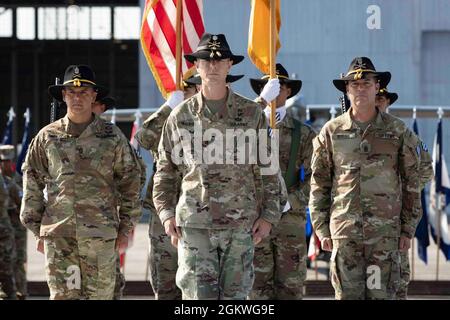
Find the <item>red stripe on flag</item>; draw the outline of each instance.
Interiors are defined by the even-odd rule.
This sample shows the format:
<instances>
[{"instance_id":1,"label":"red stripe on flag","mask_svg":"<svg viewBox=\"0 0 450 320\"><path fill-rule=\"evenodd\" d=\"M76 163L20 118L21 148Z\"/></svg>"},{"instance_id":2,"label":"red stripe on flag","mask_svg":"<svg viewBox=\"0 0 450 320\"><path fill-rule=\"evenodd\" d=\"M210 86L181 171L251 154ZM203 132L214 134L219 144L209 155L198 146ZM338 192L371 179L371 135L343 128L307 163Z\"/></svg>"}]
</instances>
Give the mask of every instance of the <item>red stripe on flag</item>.
<instances>
[{"instance_id":1,"label":"red stripe on flag","mask_svg":"<svg viewBox=\"0 0 450 320\"><path fill-rule=\"evenodd\" d=\"M154 9L155 15L157 20L158 20L161 30L164 34L164 36L171 50L173 56L176 56L176 33L175 26L172 26L171 22L161 2L163 1L160 1L155 5Z\"/></svg>"},{"instance_id":2,"label":"red stripe on flag","mask_svg":"<svg viewBox=\"0 0 450 320\"><path fill-rule=\"evenodd\" d=\"M174 14L174 10L166 11L163 4L168 3L172 7L172 1L175 5L179 2L175 0L147 0L144 12L141 30L141 42L143 51L154 77L163 96L167 98L167 93L175 90L175 80L169 70L175 69L174 62L176 55L176 33L175 26L171 24L171 19L175 21L175 17L169 16L169 14ZM188 54L192 52L194 43L199 41L204 32L204 28L203 19L200 8L202 4L202 0L184 0L184 10L181 15L188 15L192 23L191 31L188 35L183 27L182 40L182 50L183 54ZM147 18L150 11L152 11L161 31L156 34L153 34L148 24ZM158 43L163 43L168 46L170 52L161 52L158 47ZM193 64L186 61L187 68L192 68ZM185 26L185 22L182 16L182 22Z\"/></svg>"},{"instance_id":3,"label":"red stripe on flag","mask_svg":"<svg viewBox=\"0 0 450 320\"><path fill-rule=\"evenodd\" d=\"M199 38L203 35L205 31L204 27L203 20L200 10L198 6L197 0L185 0L185 4L189 13L192 22Z\"/></svg>"},{"instance_id":4,"label":"red stripe on flag","mask_svg":"<svg viewBox=\"0 0 450 320\"><path fill-rule=\"evenodd\" d=\"M144 40L147 45L150 56L154 65L157 70L159 78L167 92L175 90L175 83L165 61L162 57L156 44L153 38L151 31L147 23L143 23L143 30Z\"/></svg>"}]
</instances>

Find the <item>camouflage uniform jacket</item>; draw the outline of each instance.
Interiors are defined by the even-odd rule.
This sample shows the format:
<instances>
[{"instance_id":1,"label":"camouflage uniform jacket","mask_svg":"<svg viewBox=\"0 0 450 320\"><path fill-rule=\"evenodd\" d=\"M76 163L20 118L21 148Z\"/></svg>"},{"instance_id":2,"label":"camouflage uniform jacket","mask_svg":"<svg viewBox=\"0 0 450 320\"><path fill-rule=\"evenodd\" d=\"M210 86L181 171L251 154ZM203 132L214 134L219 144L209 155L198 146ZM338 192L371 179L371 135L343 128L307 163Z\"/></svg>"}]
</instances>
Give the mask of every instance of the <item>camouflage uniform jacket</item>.
<instances>
[{"instance_id":1,"label":"camouflage uniform jacket","mask_svg":"<svg viewBox=\"0 0 450 320\"><path fill-rule=\"evenodd\" d=\"M144 122L142 126L136 134L135 137L141 147L151 152L155 165L153 169L153 174L156 170L156 163L158 159L158 146L161 136L163 126L170 113L172 110L167 104L163 104L157 111L149 116ZM156 214L153 202L153 191L152 193L153 185L153 175L150 179L147 189L147 192L144 201L144 207L148 208L151 212Z\"/></svg>"},{"instance_id":2,"label":"camouflage uniform jacket","mask_svg":"<svg viewBox=\"0 0 450 320\"><path fill-rule=\"evenodd\" d=\"M375 237L398 237L402 235L412 238L421 216L420 205L419 144L418 137L399 119L388 114L379 112L374 120L363 133L352 120L350 111L326 123L319 134L314 140L314 150L312 164L311 190L309 205L314 228L320 239L331 236L332 239L371 239Z\"/></svg>"},{"instance_id":3,"label":"camouflage uniform jacket","mask_svg":"<svg viewBox=\"0 0 450 320\"><path fill-rule=\"evenodd\" d=\"M420 140L420 145L418 146L418 150L420 150L419 155L420 162L419 166L420 180L420 190L422 190L428 182L430 182L434 176L433 166L432 162L432 158L427 148L424 143Z\"/></svg>"},{"instance_id":4,"label":"camouflage uniform jacket","mask_svg":"<svg viewBox=\"0 0 450 320\"><path fill-rule=\"evenodd\" d=\"M293 211L298 214L300 214L306 219L306 208L308 204L310 189L311 167L311 161L313 150L313 146L312 141L316 135L313 129L309 126L299 122L301 124L300 131L300 142L295 164L295 173L297 184L291 187L288 191L288 199ZM288 169L291 147L294 131L294 119L287 113L286 116L280 122L276 124L276 129L279 129L279 154L280 168L284 178ZM302 164L304 168L304 178L301 182L300 175L300 171Z\"/></svg>"},{"instance_id":5,"label":"camouflage uniform jacket","mask_svg":"<svg viewBox=\"0 0 450 320\"><path fill-rule=\"evenodd\" d=\"M8 187L3 176L4 175L0 175L0 238L5 235L13 232L13 228L11 224L7 209L9 204L9 198Z\"/></svg>"},{"instance_id":6,"label":"camouflage uniform jacket","mask_svg":"<svg viewBox=\"0 0 450 320\"><path fill-rule=\"evenodd\" d=\"M201 92L183 102L172 111L164 126L158 150L159 156L154 180L153 199L159 216L162 222L176 215L177 226L194 228L223 229L241 226L250 228L258 217L256 198L256 167L263 169L270 167L272 163L262 164L259 157L254 164L246 160L243 165L236 162L238 150L232 140L232 147L221 138L215 139L219 134L228 139L231 135L230 131L235 133L238 141L255 138L250 144L258 151L261 147L262 153L270 154L270 142L267 138L267 131L259 132L268 127L260 105L229 90L226 103L214 114L205 106ZM264 194L261 217L273 224L277 223L280 217L280 187L279 168L274 172L261 176L264 187ZM223 163L206 164L203 158L208 152L208 146L222 143L219 159ZM179 201L174 186L180 173L182 178ZM172 158L181 155L185 161L175 164ZM261 135L269 141L263 148L260 139ZM247 135L249 129L254 133ZM210 136L205 136L205 130Z\"/></svg>"},{"instance_id":7,"label":"camouflage uniform jacket","mask_svg":"<svg viewBox=\"0 0 450 320\"><path fill-rule=\"evenodd\" d=\"M9 194L9 202L7 208L9 213L10 212L16 212L18 215L18 210L20 207L22 194L22 190L21 189L16 182L16 180L14 177L4 176L4 180Z\"/></svg>"},{"instance_id":8,"label":"camouflage uniform jacket","mask_svg":"<svg viewBox=\"0 0 450 320\"><path fill-rule=\"evenodd\" d=\"M127 235L141 215L139 195L141 176L138 160L130 144L118 127L101 119L97 115L78 138L70 134L70 123L67 116L44 127L31 142L23 167L24 192L20 217L23 224L37 236L80 237L92 237L115 238L119 232ZM46 186L48 200L45 202L43 190ZM117 207L120 202L120 210L117 214Z\"/></svg>"}]
</instances>

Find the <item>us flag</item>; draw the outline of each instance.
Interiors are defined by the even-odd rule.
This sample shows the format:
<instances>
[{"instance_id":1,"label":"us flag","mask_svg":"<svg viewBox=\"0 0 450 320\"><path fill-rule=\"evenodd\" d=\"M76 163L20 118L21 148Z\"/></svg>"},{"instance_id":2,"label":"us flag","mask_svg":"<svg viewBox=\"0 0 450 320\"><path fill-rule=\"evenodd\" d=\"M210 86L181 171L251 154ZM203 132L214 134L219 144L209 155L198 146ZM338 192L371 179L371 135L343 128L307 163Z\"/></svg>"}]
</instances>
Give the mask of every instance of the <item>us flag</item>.
<instances>
[{"instance_id":1,"label":"us flag","mask_svg":"<svg viewBox=\"0 0 450 320\"><path fill-rule=\"evenodd\" d=\"M182 29L181 39L182 55L192 53L196 48L202 35L205 31L203 19L203 9L202 0L146 0L141 29L141 47L161 93L166 98L168 93L176 90L176 13L177 3L180 1L182 5L181 23ZM193 71L193 65L182 58L181 66L183 76L188 77Z\"/></svg>"}]
</instances>

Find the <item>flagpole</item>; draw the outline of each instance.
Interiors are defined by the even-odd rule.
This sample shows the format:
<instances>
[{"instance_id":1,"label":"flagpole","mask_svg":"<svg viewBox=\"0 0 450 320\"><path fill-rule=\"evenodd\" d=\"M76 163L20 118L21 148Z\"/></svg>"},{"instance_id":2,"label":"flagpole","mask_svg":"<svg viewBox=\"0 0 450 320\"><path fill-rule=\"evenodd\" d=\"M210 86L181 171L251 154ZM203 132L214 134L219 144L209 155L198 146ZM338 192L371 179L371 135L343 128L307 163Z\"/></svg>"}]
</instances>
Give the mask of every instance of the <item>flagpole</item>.
<instances>
[{"instance_id":1,"label":"flagpole","mask_svg":"<svg viewBox=\"0 0 450 320\"><path fill-rule=\"evenodd\" d=\"M182 5L182 1L184 0L177 0L176 13L176 88L177 90L181 90L182 86L181 85L181 53L182 49L181 42L181 23Z\"/></svg>"},{"instance_id":2,"label":"flagpole","mask_svg":"<svg viewBox=\"0 0 450 320\"><path fill-rule=\"evenodd\" d=\"M436 190L436 208L437 206L436 223L437 248L436 267L436 281L438 281L439 277L439 256L440 244L440 240L441 234L440 236L441 227L440 229L441 205L441 194L440 190ZM437 112L438 115L440 128L439 127L438 135L442 135L442 123L443 109L440 107ZM442 166L441 159L442 161L442 149L440 149L439 152L439 157L438 161L440 166ZM441 143L440 148L442 148L442 140L441 138ZM440 178L441 183L442 185L441 177Z\"/></svg>"},{"instance_id":3,"label":"flagpole","mask_svg":"<svg viewBox=\"0 0 450 320\"><path fill-rule=\"evenodd\" d=\"M270 44L270 57L269 55L270 63L270 79L276 78L276 66L275 68L276 60L276 24L275 26L276 20L276 5L275 0L270 0L270 34L269 38ZM270 126L273 130L276 124L275 120L276 100L271 102L271 107Z\"/></svg>"},{"instance_id":4,"label":"flagpole","mask_svg":"<svg viewBox=\"0 0 450 320\"><path fill-rule=\"evenodd\" d=\"M437 238L437 249L436 268L436 281L438 281L439 277L439 260L440 240L440 225L441 205L441 194L438 192L436 192L437 202L436 228Z\"/></svg>"},{"instance_id":5,"label":"flagpole","mask_svg":"<svg viewBox=\"0 0 450 320\"><path fill-rule=\"evenodd\" d=\"M411 252L412 250L411 259L411 279L414 280L415 276L415 239L414 235L412 239L412 243ZM413 111L413 121L416 121L417 115L417 110L416 106L414 106ZM422 191L423 190L419 191L422 192ZM417 133L418 135L418 132ZM421 199L420 200L421 202Z\"/></svg>"},{"instance_id":6,"label":"flagpole","mask_svg":"<svg viewBox=\"0 0 450 320\"><path fill-rule=\"evenodd\" d=\"M415 258L414 260L415 252L415 239L413 236L412 243L411 252L412 250L411 259L411 268L412 274L411 279L414 280L415 270Z\"/></svg>"}]
</instances>

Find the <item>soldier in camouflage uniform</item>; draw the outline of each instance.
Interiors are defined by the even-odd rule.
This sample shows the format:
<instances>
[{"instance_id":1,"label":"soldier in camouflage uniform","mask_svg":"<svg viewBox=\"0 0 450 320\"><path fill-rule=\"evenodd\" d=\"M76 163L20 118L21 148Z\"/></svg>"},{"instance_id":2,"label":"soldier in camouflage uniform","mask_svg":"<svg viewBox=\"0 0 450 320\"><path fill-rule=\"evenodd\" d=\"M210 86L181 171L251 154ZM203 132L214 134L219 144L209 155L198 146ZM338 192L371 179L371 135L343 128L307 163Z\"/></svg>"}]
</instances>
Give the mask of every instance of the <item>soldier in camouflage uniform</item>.
<instances>
[{"instance_id":1,"label":"soldier in camouflage uniform","mask_svg":"<svg viewBox=\"0 0 450 320\"><path fill-rule=\"evenodd\" d=\"M2 174L0 176L0 300L4 299L13 300L17 300L14 270L14 265L16 254L14 236L14 231L7 211L9 195L7 186Z\"/></svg>"},{"instance_id":2,"label":"soldier in camouflage uniform","mask_svg":"<svg viewBox=\"0 0 450 320\"><path fill-rule=\"evenodd\" d=\"M26 228L21 224L19 216L22 193L21 187L16 183L16 173L14 169L14 146L10 145L0 146L0 169L7 187L9 198L7 209L14 232L16 255L14 265L14 270L17 293L17 298L21 300L25 299L27 295L26 263L27 259L27 235Z\"/></svg>"},{"instance_id":3,"label":"soldier in camouflage uniform","mask_svg":"<svg viewBox=\"0 0 450 320\"><path fill-rule=\"evenodd\" d=\"M152 176L147 187L147 191L143 206L151 212L149 223L149 259L150 281L156 300L176 300L181 299L181 291L176 285L175 281L178 264L177 248L171 243L171 239L166 233L156 213L153 201L153 176ZM183 81L183 92L178 91L172 92L166 103L165 103L143 123L142 128L137 132L135 136L141 147L150 151L154 160L155 170L158 157L157 150L161 135L163 125L171 111L175 107L184 100L189 98L198 92L198 86L201 85L201 79L197 74ZM242 75L227 75L227 83L233 82L243 77Z\"/></svg>"},{"instance_id":4,"label":"soldier in camouflage uniform","mask_svg":"<svg viewBox=\"0 0 450 320\"><path fill-rule=\"evenodd\" d=\"M409 251L400 251L401 262L400 269L400 281L399 288L396 294L396 299L401 300L407 300L407 291L410 280L410 274ZM421 141L420 156L420 163L419 167L420 177L420 189L422 190L425 186L433 177L432 160L425 145ZM388 112L388 107L394 103L398 98L397 93L388 91L387 87L381 88L376 97L376 107L383 112Z\"/></svg>"},{"instance_id":5,"label":"soldier in camouflage uniform","mask_svg":"<svg viewBox=\"0 0 450 320\"><path fill-rule=\"evenodd\" d=\"M118 250L116 254L117 255L116 260L116 277L114 293L114 300L120 300L123 295L123 291L125 287L126 283L124 275L121 271L120 264L120 255ZM115 99L111 97L105 97L101 99L97 99L92 105L92 112L99 116L110 108L114 107L116 103Z\"/></svg>"},{"instance_id":6,"label":"soldier in camouflage uniform","mask_svg":"<svg viewBox=\"0 0 450 320\"><path fill-rule=\"evenodd\" d=\"M314 131L308 126L294 119L286 110L285 104L287 99L295 95L300 91L302 83L300 80L291 80L288 73L280 63L276 65L277 76L281 85L276 97L276 128L279 132L279 154L281 171L288 189L288 197L291 208L287 212L283 213L279 224L273 228L271 235L262 241L255 249L254 265L255 269L255 281L249 299L303 299L303 284L306 277L306 256L307 258L305 227L306 223L306 208L308 204L310 179L310 165L312 153L312 141L315 136ZM264 100L266 105L274 99L266 94L269 76L265 75L262 79L250 79L253 90ZM271 109L268 105L264 110L266 116L269 122ZM303 166L304 174L302 179L300 173ZM288 174L290 163L292 168ZM292 148L296 144L297 150Z\"/></svg>"},{"instance_id":7,"label":"soldier in camouflage uniform","mask_svg":"<svg viewBox=\"0 0 450 320\"><path fill-rule=\"evenodd\" d=\"M24 192L20 217L22 222L36 237L38 250L46 255L46 273L51 299L113 299L115 282L116 250L127 241L129 233L141 215L140 200L139 196L141 179L138 160L128 140L116 126L101 119L92 112L92 104L96 98L106 97L106 90L95 83L95 75L90 67L83 65L71 65L66 69L63 85L49 86L49 93L58 100L64 100L67 105L67 115L43 128L31 142L23 167ZM119 202L121 211L117 212Z\"/></svg>"},{"instance_id":8,"label":"soldier in camouflage uniform","mask_svg":"<svg viewBox=\"0 0 450 320\"><path fill-rule=\"evenodd\" d=\"M377 72L369 58L359 57L352 61L346 76L333 81L336 87L347 95L351 103L349 111L325 124L320 133L313 141L314 149L312 164L311 191L309 204L313 225L324 250L332 251L330 270L336 299L393 299L400 283L400 250L408 250L421 215L420 206L420 188L419 159L421 144L416 135L400 120L375 108L375 97L380 88L385 86L390 80L390 72Z\"/></svg>"},{"instance_id":9,"label":"soldier in camouflage uniform","mask_svg":"<svg viewBox=\"0 0 450 320\"><path fill-rule=\"evenodd\" d=\"M177 250L171 243L171 239L165 232L160 220L156 214L152 198L153 180L153 175L148 183L146 195L143 204L150 212L149 227L149 259L150 281L156 300L177 300L181 299L181 291L177 287L175 281L178 259L177 254ZM177 91L173 92L166 103L165 103L143 123L142 128L136 133L135 137L141 147L151 152L154 162L154 170L155 172L156 162L158 158L157 149L160 139L163 125L173 108L183 101L184 98L188 98L197 92L195 84L189 84L184 81L184 92Z\"/></svg>"},{"instance_id":10,"label":"soldier in camouflage uniform","mask_svg":"<svg viewBox=\"0 0 450 320\"><path fill-rule=\"evenodd\" d=\"M260 155L271 154L266 132L267 122L258 104L234 93L226 85L226 76L232 65L241 62L244 57L233 55L223 34L215 35L204 33L194 54L184 56L189 61L194 63L202 80L201 92L179 104L169 115L163 129L158 151L157 171L154 178L153 201L158 214L167 234L178 242L178 267L175 284L182 290L182 299L245 299L250 292L253 282L253 266L254 244L267 237L273 224L277 223L280 217L280 188L279 169L270 158L266 162L259 157L254 162L241 158L242 142L247 140L250 151L260 151ZM257 212L255 182L258 178L263 180L264 192L262 213ZM179 192L174 187L182 175ZM260 177L255 175L256 167L261 169ZM224 137L232 141L225 145Z\"/></svg>"}]
</instances>

